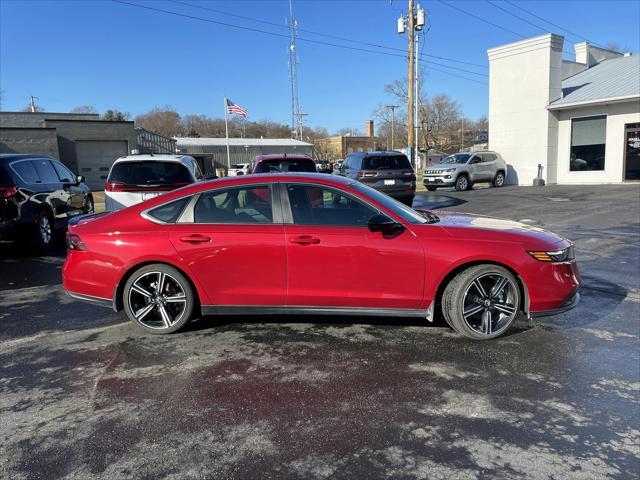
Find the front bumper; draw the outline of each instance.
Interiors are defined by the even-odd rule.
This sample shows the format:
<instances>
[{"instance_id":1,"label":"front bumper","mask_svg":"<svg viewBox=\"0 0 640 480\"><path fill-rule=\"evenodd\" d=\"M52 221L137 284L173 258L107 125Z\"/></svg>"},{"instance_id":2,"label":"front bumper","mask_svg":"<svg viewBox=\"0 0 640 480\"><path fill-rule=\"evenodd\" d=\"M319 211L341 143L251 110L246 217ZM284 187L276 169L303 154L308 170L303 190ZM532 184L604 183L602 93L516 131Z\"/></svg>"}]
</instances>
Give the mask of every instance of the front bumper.
<instances>
[{"instance_id":1,"label":"front bumper","mask_svg":"<svg viewBox=\"0 0 640 480\"><path fill-rule=\"evenodd\" d=\"M539 311L535 311L529 312L529 318L535 318L557 315L563 313L572 309L577 306L581 298L580 294L576 292L574 295L561 304L559 307L549 310Z\"/></svg>"},{"instance_id":2,"label":"front bumper","mask_svg":"<svg viewBox=\"0 0 640 480\"><path fill-rule=\"evenodd\" d=\"M423 185L426 186L434 186L441 187L452 186L456 183L454 178L449 178L449 179L442 177L433 177L433 180L427 179L423 179Z\"/></svg>"}]
</instances>

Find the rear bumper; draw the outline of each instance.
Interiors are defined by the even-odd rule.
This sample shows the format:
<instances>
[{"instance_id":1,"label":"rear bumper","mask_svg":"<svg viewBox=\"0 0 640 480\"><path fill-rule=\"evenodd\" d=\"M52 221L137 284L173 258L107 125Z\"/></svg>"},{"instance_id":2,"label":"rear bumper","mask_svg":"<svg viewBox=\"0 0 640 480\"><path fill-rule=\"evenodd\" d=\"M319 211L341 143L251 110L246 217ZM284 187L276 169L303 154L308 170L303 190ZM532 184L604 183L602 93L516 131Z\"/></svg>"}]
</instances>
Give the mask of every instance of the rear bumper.
<instances>
[{"instance_id":1,"label":"rear bumper","mask_svg":"<svg viewBox=\"0 0 640 480\"><path fill-rule=\"evenodd\" d=\"M558 307L550 310L539 311L535 311L529 312L529 318L535 318L557 315L563 313L572 309L577 306L581 299L580 294L576 292L576 293L564 302Z\"/></svg>"}]
</instances>

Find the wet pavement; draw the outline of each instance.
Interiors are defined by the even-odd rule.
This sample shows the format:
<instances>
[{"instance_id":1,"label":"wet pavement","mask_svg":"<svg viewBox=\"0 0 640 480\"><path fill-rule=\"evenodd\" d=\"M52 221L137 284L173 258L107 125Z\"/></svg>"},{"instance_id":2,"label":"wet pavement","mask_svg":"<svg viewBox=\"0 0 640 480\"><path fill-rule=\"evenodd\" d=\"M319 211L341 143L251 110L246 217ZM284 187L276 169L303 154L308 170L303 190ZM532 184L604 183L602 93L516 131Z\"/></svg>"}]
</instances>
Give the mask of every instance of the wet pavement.
<instances>
[{"instance_id":1,"label":"wet pavement","mask_svg":"<svg viewBox=\"0 0 640 480\"><path fill-rule=\"evenodd\" d=\"M66 298L59 283L64 250L36 257L15 247L0 244L0 478L290 478L294 479L415 478L435 479L516 478L638 478L640 463L640 185L614 186L481 189L462 193L443 191L418 195L414 207L430 206L500 216L546 227L575 240L584 283L581 304L570 313L533 322L522 320L504 337L491 342L474 342L454 334L439 320L433 325L399 319L286 317L204 318L182 333L154 338L139 332L120 315Z\"/></svg>"}]
</instances>

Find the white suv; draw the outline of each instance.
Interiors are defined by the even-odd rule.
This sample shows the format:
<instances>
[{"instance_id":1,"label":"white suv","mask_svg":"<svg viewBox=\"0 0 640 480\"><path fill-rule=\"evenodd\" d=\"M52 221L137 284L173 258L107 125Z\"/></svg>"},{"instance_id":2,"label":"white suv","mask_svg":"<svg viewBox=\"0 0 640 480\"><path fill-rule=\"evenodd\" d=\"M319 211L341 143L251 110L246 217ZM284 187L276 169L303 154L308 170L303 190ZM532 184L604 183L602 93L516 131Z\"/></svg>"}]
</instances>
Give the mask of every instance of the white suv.
<instances>
[{"instance_id":1,"label":"white suv","mask_svg":"<svg viewBox=\"0 0 640 480\"><path fill-rule=\"evenodd\" d=\"M248 174L249 163L243 163L241 164L237 164L231 165L231 169L230 167L228 171L228 176L233 176L244 175Z\"/></svg>"},{"instance_id":2,"label":"white suv","mask_svg":"<svg viewBox=\"0 0 640 480\"><path fill-rule=\"evenodd\" d=\"M166 192L195 182L205 178L195 159L189 156L173 155L131 155L118 158L111 167L105 186L105 207L107 211L119 210L138 203Z\"/></svg>"}]
</instances>

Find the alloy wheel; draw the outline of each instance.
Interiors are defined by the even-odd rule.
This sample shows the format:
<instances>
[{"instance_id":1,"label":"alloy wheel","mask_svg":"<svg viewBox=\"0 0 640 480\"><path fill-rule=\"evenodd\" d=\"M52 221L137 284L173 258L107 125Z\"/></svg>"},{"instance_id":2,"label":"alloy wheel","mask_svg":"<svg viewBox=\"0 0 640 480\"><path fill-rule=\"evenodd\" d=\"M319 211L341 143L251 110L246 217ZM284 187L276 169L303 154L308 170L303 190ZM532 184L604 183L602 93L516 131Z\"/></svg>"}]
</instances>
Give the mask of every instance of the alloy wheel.
<instances>
[{"instance_id":1,"label":"alloy wheel","mask_svg":"<svg viewBox=\"0 0 640 480\"><path fill-rule=\"evenodd\" d=\"M462 303L462 316L467 326L476 333L483 335L497 335L507 328L511 324L518 312L519 298L519 290L509 278L497 273L487 273L479 276L472 281L464 292Z\"/></svg>"},{"instance_id":2,"label":"alloy wheel","mask_svg":"<svg viewBox=\"0 0 640 480\"><path fill-rule=\"evenodd\" d=\"M41 213L39 220L39 231L41 243L48 246L51 241L52 235L52 230L51 223L47 214Z\"/></svg>"},{"instance_id":3,"label":"alloy wheel","mask_svg":"<svg viewBox=\"0 0 640 480\"><path fill-rule=\"evenodd\" d=\"M93 213L94 211L94 206L93 201L90 197L88 200L87 198L85 209L86 209L86 213Z\"/></svg>"},{"instance_id":4,"label":"alloy wheel","mask_svg":"<svg viewBox=\"0 0 640 480\"><path fill-rule=\"evenodd\" d=\"M459 178L457 182L458 188L460 190L466 190L468 186L468 181L466 177L464 176L463 176Z\"/></svg>"},{"instance_id":5,"label":"alloy wheel","mask_svg":"<svg viewBox=\"0 0 640 480\"><path fill-rule=\"evenodd\" d=\"M187 298L183 286L174 277L167 273L159 271L154 271L145 273L135 280L129 289L128 296L129 308L137 322L148 328L159 330L170 328L183 317L187 306Z\"/></svg>"},{"instance_id":6,"label":"alloy wheel","mask_svg":"<svg viewBox=\"0 0 640 480\"><path fill-rule=\"evenodd\" d=\"M499 187L503 185L504 181L504 176L502 173L498 173L495 180L495 185Z\"/></svg>"}]
</instances>

